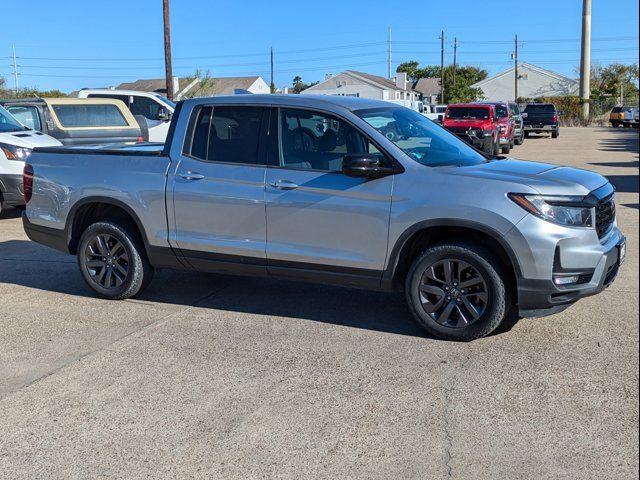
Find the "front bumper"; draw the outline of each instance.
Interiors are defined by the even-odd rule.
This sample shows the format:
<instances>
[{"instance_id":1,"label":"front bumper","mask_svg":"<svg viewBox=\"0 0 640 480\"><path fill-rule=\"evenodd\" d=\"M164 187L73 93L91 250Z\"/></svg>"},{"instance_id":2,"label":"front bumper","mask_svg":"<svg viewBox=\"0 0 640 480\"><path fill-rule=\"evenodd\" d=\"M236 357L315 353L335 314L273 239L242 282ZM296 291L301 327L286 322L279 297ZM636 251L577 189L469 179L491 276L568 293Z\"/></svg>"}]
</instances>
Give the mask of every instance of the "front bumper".
<instances>
[{"instance_id":1,"label":"front bumper","mask_svg":"<svg viewBox=\"0 0 640 480\"><path fill-rule=\"evenodd\" d=\"M600 293L614 282L619 271L620 266L624 260L624 254L626 250L626 239L616 228L615 245L602 253L594 268L575 268L564 270L554 264L554 278L558 272L562 275L575 275L579 277L581 282L569 285L557 285L553 280L523 279L518 279L518 302L521 317L539 317L557 313L567 308L579 299Z\"/></svg>"},{"instance_id":2,"label":"front bumper","mask_svg":"<svg viewBox=\"0 0 640 480\"><path fill-rule=\"evenodd\" d=\"M2 197L3 204L14 206L20 206L25 204L23 194L23 182L22 175L16 174L0 174L0 193Z\"/></svg>"}]
</instances>

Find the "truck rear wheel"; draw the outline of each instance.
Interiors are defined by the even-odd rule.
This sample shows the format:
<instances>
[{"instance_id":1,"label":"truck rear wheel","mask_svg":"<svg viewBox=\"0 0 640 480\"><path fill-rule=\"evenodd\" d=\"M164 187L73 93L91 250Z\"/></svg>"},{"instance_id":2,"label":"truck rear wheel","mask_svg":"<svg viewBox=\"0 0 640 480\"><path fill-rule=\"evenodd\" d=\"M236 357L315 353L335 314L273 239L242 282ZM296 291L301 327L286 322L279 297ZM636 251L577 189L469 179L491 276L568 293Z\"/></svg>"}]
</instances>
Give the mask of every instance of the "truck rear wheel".
<instances>
[{"instance_id":1,"label":"truck rear wheel","mask_svg":"<svg viewBox=\"0 0 640 480\"><path fill-rule=\"evenodd\" d=\"M408 305L418 323L431 335L448 340L469 341L486 336L497 328L508 314L508 289L505 283L506 275L501 263L494 256L474 245L463 242L442 244L428 248L414 260L406 279L405 290Z\"/></svg>"},{"instance_id":2,"label":"truck rear wheel","mask_svg":"<svg viewBox=\"0 0 640 480\"><path fill-rule=\"evenodd\" d=\"M551 134L551 137L554 138L558 138L559 134L559 130L553 130Z\"/></svg>"},{"instance_id":3,"label":"truck rear wheel","mask_svg":"<svg viewBox=\"0 0 640 480\"><path fill-rule=\"evenodd\" d=\"M508 144L501 147L501 151L503 154L507 154L509 153L511 148L510 149L510 144Z\"/></svg>"},{"instance_id":4,"label":"truck rear wheel","mask_svg":"<svg viewBox=\"0 0 640 480\"><path fill-rule=\"evenodd\" d=\"M131 233L130 229L117 223L106 221L92 224L83 233L79 242L77 256L79 268L84 279L89 286L100 295L106 298L119 300L135 296L146 288L152 279L154 271L147 258L145 250L137 236Z\"/></svg>"}]
</instances>

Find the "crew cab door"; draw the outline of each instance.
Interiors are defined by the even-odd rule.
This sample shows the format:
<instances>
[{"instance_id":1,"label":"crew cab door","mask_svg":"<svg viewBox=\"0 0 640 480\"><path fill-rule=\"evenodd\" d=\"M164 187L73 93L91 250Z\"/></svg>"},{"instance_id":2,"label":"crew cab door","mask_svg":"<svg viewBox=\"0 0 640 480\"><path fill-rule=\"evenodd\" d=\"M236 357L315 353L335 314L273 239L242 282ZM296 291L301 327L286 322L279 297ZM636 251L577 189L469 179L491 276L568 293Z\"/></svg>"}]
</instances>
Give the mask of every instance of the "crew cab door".
<instances>
[{"instance_id":1,"label":"crew cab door","mask_svg":"<svg viewBox=\"0 0 640 480\"><path fill-rule=\"evenodd\" d=\"M238 268L266 272L266 233L264 187L265 168L260 139L263 126L263 117L268 118L263 107L243 106L205 106L196 107L192 112L181 155L168 188L173 195L166 200L173 209L173 215L169 217L171 243L191 266L199 270L229 271L234 272Z\"/></svg>"},{"instance_id":2,"label":"crew cab door","mask_svg":"<svg viewBox=\"0 0 640 480\"><path fill-rule=\"evenodd\" d=\"M293 272L305 270L311 275L322 271L337 274L369 277L374 283L379 280L386 258L393 176L374 179L357 178L344 175L341 170L344 155L364 152L377 154L385 158L365 136L343 119L322 112L290 108L281 108L278 115L279 137L279 158L277 164L268 167L266 172L267 258L269 273L285 277Z\"/></svg>"}]
</instances>

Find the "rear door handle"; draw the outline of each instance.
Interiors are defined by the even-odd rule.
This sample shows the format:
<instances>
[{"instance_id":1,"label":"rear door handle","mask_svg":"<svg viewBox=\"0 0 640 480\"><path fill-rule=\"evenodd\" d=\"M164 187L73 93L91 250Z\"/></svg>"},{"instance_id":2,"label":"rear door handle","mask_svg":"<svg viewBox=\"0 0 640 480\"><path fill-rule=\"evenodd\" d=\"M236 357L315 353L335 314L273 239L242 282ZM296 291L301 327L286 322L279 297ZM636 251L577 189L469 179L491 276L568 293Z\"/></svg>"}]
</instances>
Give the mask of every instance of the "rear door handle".
<instances>
[{"instance_id":1,"label":"rear door handle","mask_svg":"<svg viewBox=\"0 0 640 480\"><path fill-rule=\"evenodd\" d=\"M180 177L186 180L200 180L205 178L205 176L196 172L188 171L188 172L180 174Z\"/></svg>"},{"instance_id":2,"label":"rear door handle","mask_svg":"<svg viewBox=\"0 0 640 480\"><path fill-rule=\"evenodd\" d=\"M292 190L298 188L298 186L296 183L286 180L275 180L277 181L270 182L269 185L273 188L283 190Z\"/></svg>"}]
</instances>

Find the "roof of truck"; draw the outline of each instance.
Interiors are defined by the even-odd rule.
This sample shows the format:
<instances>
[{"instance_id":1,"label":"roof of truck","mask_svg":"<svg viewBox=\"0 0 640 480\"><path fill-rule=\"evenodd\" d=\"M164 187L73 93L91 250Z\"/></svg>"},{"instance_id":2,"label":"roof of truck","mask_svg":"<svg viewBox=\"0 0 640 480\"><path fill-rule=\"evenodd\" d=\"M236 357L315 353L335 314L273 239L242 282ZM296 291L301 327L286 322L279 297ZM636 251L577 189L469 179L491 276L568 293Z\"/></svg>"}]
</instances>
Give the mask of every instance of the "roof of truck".
<instances>
[{"instance_id":1,"label":"roof of truck","mask_svg":"<svg viewBox=\"0 0 640 480\"><path fill-rule=\"evenodd\" d=\"M185 104L191 103L202 104L251 104L306 107L312 108L324 105L344 108L350 110L357 110L373 108L390 107L391 103L380 100L344 96L324 95L302 94L245 94L241 95L236 95L194 98L193 99L185 100Z\"/></svg>"}]
</instances>

